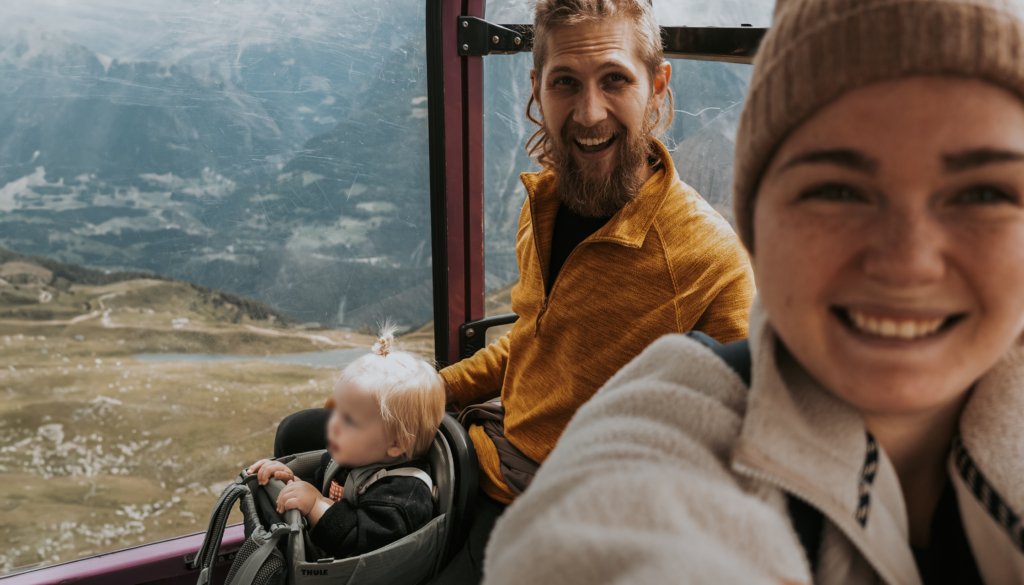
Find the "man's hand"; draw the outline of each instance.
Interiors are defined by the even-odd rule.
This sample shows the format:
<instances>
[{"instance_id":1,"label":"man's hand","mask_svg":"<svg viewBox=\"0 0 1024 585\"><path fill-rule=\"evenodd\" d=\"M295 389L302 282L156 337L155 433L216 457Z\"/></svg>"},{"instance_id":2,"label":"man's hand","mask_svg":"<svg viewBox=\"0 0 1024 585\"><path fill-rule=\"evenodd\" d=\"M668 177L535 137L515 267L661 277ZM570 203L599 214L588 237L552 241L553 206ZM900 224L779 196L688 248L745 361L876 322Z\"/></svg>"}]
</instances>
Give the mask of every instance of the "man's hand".
<instances>
[{"instance_id":1,"label":"man's hand","mask_svg":"<svg viewBox=\"0 0 1024 585\"><path fill-rule=\"evenodd\" d=\"M275 478L287 482L295 478L294 474L291 469L284 464L277 461L266 459L261 459L253 464L246 470L248 474L257 474L257 477L259 485L266 485L270 478Z\"/></svg>"},{"instance_id":2,"label":"man's hand","mask_svg":"<svg viewBox=\"0 0 1024 585\"><path fill-rule=\"evenodd\" d=\"M305 481L297 480L291 480L280 493L277 502L277 512L281 514L288 510L295 509L299 511L302 516L308 516L315 506L318 501L321 497L320 492L313 486Z\"/></svg>"}]
</instances>

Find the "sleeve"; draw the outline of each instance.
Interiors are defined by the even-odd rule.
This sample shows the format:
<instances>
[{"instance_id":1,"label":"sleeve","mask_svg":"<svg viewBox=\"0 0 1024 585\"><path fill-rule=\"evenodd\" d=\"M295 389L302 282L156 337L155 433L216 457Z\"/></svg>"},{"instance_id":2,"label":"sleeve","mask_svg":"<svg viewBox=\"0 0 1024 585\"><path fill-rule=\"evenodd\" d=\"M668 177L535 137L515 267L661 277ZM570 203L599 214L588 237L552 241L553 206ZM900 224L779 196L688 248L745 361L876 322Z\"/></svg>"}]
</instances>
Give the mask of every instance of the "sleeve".
<instances>
[{"instance_id":1,"label":"sleeve","mask_svg":"<svg viewBox=\"0 0 1024 585\"><path fill-rule=\"evenodd\" d=\"M749 268L742 265L733 278L726 283L712 300L693 328L703 332L723 343L746 338L748 334L748 325L750 308L753 302L754 292L753 278ZM745 258L739 261L746 263Z\"/></svg>"},{"instance_id":2,"label":"sleeve","mask_svg":"<svg viewBox=\"0 0 1024 585\"><path fill-rule=\"evenodd\" d=\"M339 559L366 553L387 545L417 530L428 522L433 517L433 501L429 490L424 483L413 477L391 477L383 479L371 486L359 499L359 505L354 507L346 500L338 501L326 511L310 534L313 543L327 554Z\"/></svg>"},{"instance_id":3,"label":"sleeve","mask_svg":"<svg viewBox=\"0 0 1024 585\"><path fill-rule=\"evenodd\" d=\"M726 365L694 342L674 334L655 343L615 376L576 414L528 490L514 502L496 524L485 554L485 583L493 585L539 582L574 584L691 583L779 583L784 580L811 582L802 551L784 513L784 500L779 492L750 493L730 471L728 457L739 431L747 390ZM680 384L678 373L688 361L693 386L709 389L700 393Z\"/></svg>"},{"instance_id":4,"label":"sleeve","mask_svg":"<svg viewBox=\"0 0 1024 585\"><path fill-rule=\"evenodd\" d=\"M330 454L325 450L313 451L298 454L286 464L300 480L310 483L319 489L323 482L325 470L330 462Z\"/></svg>"},{"instance_id":5,"label":"sleeve","mask_svg":"<svg viewBox=\"0 0 1024 585\"><path fill-rule=\"evenodd\" d=\"M721 217L696 214L685 232L685 238L681 239L677 230L666 250L676 289L675 303L678 331L699 330L723 343L747 338L749 316L754 294L754 280L748 255L736 235Z\"/></svg>"},{"instance_id":6,"label":"sleeve","mask_svg":"<svg viewBox=\"0 0 1024 585\"><path fill-rule=\"evenodd\" d=\"M505 374L509 352L509 332L494 342L483 348L471 357L440 370L440 374L454 397L457 406L461 409L499 396Z\"/></svg>"}]
</instances>

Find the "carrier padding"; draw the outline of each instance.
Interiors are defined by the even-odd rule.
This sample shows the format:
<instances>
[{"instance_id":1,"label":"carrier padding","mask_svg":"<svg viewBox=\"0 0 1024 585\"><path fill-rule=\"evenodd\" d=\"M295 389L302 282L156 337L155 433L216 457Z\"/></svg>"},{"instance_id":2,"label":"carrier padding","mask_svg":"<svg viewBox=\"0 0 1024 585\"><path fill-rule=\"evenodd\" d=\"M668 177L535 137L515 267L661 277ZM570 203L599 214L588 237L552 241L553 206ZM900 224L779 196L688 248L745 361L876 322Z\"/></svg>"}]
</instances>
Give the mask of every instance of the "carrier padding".
<instances>
[{"instance_id":1,"label":"carrier padding","mask_svg":"<svg viewBox=\"0 0 1024 585\"><path fill-rule=\"evenodd\" d=\"M421 529L372 553L347 559L324 562L293 561L291 585L415 585L422 582L425 576L433 575L439 557L446 526L447 515L439 515ZM293 559L302 554L300 547L293 547L291 555ZM292 546L302 539L293 539Z\"/></svg>"}]
</instances>

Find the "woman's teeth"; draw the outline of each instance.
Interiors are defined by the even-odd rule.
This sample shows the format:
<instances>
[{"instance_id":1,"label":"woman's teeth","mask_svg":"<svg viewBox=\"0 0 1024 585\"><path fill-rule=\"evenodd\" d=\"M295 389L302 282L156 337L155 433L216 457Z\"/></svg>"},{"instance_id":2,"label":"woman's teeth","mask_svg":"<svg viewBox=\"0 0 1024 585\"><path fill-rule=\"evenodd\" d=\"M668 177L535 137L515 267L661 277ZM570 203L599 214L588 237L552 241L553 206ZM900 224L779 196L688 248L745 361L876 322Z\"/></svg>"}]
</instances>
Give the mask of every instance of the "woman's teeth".
<instances>
[{"instance_id":1,"label":"woman's teeth","mask_svg":"<svg viewBox=\"0 0 1024 585\"><path fill-rule=\"evenodd\" d=\"M877 317L851 310L846 311L856 329L872 335L884 338L911 340L931 335L938 331L947 320L943 318L920 320L913 320L897 319L886 317Z\"/></svg>"}]
</instances>

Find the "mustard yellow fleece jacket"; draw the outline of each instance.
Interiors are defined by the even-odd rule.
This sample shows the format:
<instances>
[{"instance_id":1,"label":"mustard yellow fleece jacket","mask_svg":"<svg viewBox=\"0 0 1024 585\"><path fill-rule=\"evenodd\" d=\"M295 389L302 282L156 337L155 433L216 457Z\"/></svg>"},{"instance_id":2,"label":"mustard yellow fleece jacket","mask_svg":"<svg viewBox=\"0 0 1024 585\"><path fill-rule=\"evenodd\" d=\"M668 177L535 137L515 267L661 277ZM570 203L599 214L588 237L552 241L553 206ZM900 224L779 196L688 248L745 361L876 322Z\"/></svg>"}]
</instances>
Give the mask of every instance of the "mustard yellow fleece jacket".
<instances>
[{"instance_id":1,"label":"mustard yellow fleece jacket","mask_svg":"<svg viewBox=\"0 0 1024 585\"><path fill-rule=\"evenodd\" d=\"M659 141L654 148L661 161L661 169L645 182L636 198L619 210L607 224L580 243L566 260L550 291L545 291L555 219L559 204L551 171L520 175L529 197L521 213L516 243L520 280L512 289L512 310L520 317L509 333L471 357L440 371L460 408L500 396L505 409L505 437L529 458L543 464L572 416L611 376L657 338L667 333L700 330L723 342L746 337L748 314L754 290L747 254L730 226L698 193L679 179L669 152ZM482 490L493 499L508 504L514 497L502 479L497 450L480 426L469 429L480 462Z\"/></svg>"}]
</instances>

